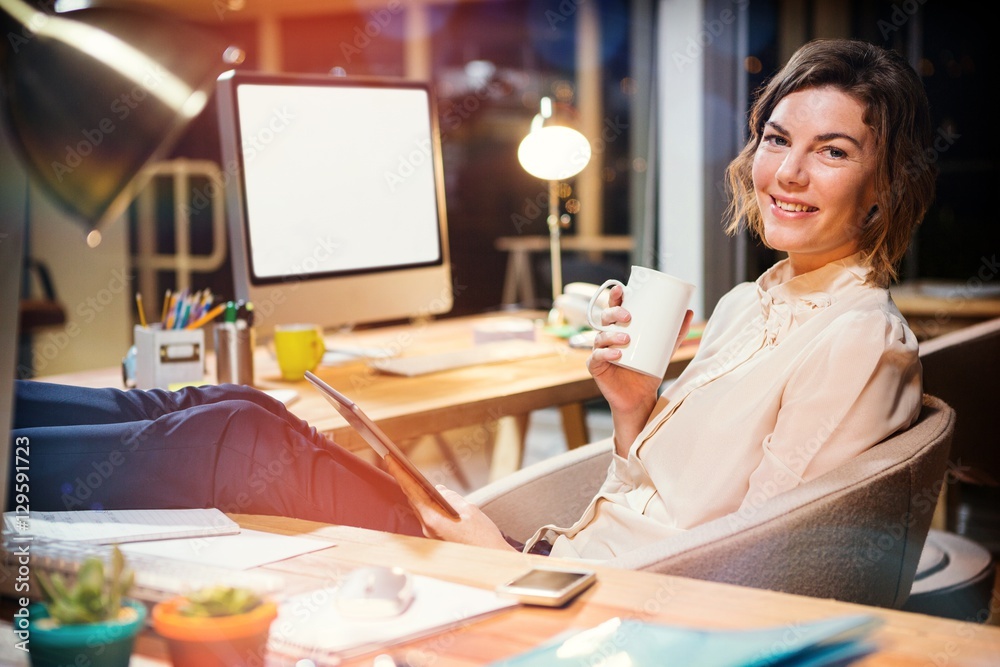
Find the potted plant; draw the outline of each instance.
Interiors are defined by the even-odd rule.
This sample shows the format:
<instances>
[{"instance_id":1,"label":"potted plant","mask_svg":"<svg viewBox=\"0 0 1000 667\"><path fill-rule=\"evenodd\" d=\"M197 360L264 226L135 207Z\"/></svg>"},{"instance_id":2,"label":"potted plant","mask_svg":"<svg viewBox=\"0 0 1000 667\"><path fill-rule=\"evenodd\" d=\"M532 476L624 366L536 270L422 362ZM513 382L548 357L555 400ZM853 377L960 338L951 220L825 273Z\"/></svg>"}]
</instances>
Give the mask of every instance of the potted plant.
<instances>
[{"instance_id":1,"label":"potted plant","mask_svg":"<svg viewBox=\"0 0 1000 667\"><path fill-rule=\"evenodd\" d=\"M53 667L65 665L100 665L108 667L128 667L135 637L142 628L147 614L145 606L141 602L124 599L134 580L133 572L126 567L124 557L117 546L113 549L110 572L106 573L103 560L93 556L83 561L71 586L58 572L49 576L42 572L35 573L45 601L29 606L29 653L33 667Z\"/></svg>"},{"instance_id":2,"label":"potted plant","mask_svg":"<svg viewBox=\"0 0 1000 667\"><path fill-rule=\"evenodd\" d=\"M152 607L152 622L154 629L167 640L173 665L180 667L227 667L246 664L263 664L270 627L277 614L277 608L275 604L246 589L223 586L214 586L161 602Z\"/></svg>"}]
</instances>

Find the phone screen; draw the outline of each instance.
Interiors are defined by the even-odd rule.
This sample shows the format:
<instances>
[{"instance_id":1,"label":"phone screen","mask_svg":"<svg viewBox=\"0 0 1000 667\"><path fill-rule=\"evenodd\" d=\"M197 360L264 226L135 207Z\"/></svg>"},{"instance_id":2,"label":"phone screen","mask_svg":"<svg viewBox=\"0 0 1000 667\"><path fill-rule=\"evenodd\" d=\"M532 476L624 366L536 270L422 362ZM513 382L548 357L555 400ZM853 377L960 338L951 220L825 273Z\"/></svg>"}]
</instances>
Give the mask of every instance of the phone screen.
<instances>
[{"instance_id":1,"label":"phone screen","mask_svg":"<svg viewBox=\"0 0 1000 667\"><path fill-rule=\"evenodd\" d=\"M547 570L533 570L510 582L509 586L513 587L538 589L556 591L569 587L575 582L584 577L589 576L588 573Z\"/></svg>"},{"instance_id":2,"label":"phone screen","mask_svg":"<svg viewBox=\"0 0 1000 667\"><path fill-rule=\"evenodd\" d=\"M548 606L562 606L596 581L596 574L591 571L578 571L543 568L536 568L497 588L499 593L515 597L524 603Z\"/></svg>"}]
</instances>

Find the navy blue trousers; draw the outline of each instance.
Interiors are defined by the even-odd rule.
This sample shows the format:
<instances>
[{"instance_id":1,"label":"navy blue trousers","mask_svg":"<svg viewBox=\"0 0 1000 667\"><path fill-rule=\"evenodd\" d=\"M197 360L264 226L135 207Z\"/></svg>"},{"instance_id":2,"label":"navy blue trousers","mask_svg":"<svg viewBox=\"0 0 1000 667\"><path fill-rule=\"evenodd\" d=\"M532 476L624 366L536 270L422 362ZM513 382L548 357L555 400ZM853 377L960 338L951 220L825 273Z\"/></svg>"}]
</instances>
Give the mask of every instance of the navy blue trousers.
<instances>
[{"instance_id":1,"label":"navy blue trousers","mask_svg":"<svg viewBox=\"0 0 1000 667\"><path fill-rule=\"evenodd\" d=\"M216 507L226 512L285 516L420 536L420 525L393 477L340 447L288 411L282 403L255 389L234 385L188 388L175 392L83 388L32 381L16 381L13 438L29 446L31 510L183 508Z\"/></svg>"}]
</instances>

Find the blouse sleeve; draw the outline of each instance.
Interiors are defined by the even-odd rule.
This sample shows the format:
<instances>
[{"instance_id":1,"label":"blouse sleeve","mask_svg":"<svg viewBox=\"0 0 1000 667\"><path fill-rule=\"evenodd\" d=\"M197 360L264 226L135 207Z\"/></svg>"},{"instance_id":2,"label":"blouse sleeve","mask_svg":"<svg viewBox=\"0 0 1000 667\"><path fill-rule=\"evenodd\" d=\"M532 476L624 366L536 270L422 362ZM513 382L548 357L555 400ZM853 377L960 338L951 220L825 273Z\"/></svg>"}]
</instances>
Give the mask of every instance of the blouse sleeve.
<instances>
[{"instance_id":1,"label":"blouse sleeve","mask_svg":"<svg viewBox=\"0 0 1000 667\"><path fill-rule=\"evenodd\" d=\"M895 432L909 426L919 413L922 400L921 368L917 354L917 341L900 317L882 311L845 315L823 332L822 338L789 379L783 392L773 431L762 442L763 460L750 477L748 492L742 503L743 509L819 476L858 455Z\"/></svg>"}]
</instances>

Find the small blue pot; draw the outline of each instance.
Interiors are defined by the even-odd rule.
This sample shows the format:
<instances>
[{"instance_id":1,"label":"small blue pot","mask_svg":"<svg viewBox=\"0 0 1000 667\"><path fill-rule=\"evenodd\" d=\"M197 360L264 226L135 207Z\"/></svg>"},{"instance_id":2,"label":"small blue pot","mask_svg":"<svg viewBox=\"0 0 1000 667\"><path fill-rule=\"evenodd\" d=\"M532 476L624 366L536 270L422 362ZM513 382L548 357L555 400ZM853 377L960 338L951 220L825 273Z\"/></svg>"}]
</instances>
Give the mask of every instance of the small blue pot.
<instances>
[{"instance_id":1,"label":"small blue pot","mask_svg":"<svg viewBox=\"0 0 1000 667\"><path fill-rule=\"evenodd\" d=\"M99 665L103 667L128 667L136 636L143 627L147 614L146 606L134 600L125 600L122 605L136 610L136 617L127 621L108 621L99 623L38 628L37 622L49 616L47 609L40 603L30 604L28 625L29 651L32 667L61 667L69 665Z\"/></svg>"}]
</instances>

